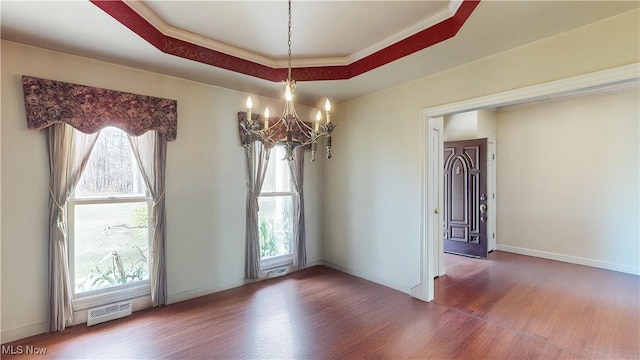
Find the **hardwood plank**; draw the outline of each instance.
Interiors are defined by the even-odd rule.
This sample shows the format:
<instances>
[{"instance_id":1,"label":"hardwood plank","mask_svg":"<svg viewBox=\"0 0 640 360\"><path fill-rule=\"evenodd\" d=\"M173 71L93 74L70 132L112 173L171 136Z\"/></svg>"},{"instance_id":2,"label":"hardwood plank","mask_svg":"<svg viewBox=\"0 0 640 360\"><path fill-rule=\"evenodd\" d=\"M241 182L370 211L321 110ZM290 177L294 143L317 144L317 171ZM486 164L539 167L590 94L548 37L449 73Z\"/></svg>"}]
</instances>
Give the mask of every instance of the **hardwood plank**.
<instances>
[{"instance_id":1,"label":"hardwood plank","mask_svg":"<svg viewBox=\"0 0 640 360\"><path fill-rule=\"evenodd\" d=\"M493 253L487 261L447 256L448 275L436 280L436 300L431 303L422 302L395 290L321 266L313 267L285 277L265 281L154 309L137 312L130 317L90 327L74 326L62 332L36 336L4 345L47 348L47 356L34 356L30 358L85 359L99 358L122 359L197 359L204 358L237 359L292 358L300 359L333 358L377 358L388 359L411 358L509 359L520 358L638 358L638 302L632 295L638 290L637 278L609 272L594 272L588 268L555 264L530 258ZM588 279L608 282L597 288ZM31 357L3 355L6 359Z\"/></svg>"},{"instance_id":2,"label":"hardwood plank","mask_svg":"<svg viewBox=\"0 0 640 360\"><path fill-rule=\"evenodd\" d=\"M483 319L588 358L603 359L640 359L640 277L606 270L501 252L493 252L487 260L472 259L446 254L447 275L436 280L436 303L468 312Z\"/></svg>"}]
</instances>

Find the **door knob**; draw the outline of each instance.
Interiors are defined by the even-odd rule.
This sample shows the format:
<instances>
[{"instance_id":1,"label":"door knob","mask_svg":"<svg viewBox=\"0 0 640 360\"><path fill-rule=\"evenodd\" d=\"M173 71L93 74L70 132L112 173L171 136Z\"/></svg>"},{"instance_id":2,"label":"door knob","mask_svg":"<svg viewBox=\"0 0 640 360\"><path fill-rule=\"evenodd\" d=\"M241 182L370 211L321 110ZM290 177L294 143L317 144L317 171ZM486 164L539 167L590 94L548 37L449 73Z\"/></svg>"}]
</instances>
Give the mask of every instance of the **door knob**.
<instances>
[{"instance_id":1,"label":"door knob","mask_svg":"<svg viewBox=\"0 0 640 360\"><path fill-rule=\"evenodd\" d=\"M434 214L439 214L439 209L437 208L434 209Z\"/></svg>"},{"instance_id":2,"label":"door knob","mask_svg":"<svg viewBox=\"0 0 640 360\"><path fill-rule=\"evenodd\" d=\"M487 208L486 204L481 204L480 207L480 212L482 213L486 212Z\"/></svg>"}]
</instances>

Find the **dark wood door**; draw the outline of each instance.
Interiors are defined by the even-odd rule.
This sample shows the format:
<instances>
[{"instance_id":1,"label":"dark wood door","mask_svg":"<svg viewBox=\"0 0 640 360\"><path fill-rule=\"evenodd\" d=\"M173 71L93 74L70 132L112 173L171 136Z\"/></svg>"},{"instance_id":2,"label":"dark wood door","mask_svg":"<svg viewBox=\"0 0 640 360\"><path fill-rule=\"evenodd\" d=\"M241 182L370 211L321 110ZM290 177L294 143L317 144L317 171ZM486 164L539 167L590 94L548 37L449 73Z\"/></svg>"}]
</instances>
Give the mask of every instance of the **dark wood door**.
<instances>
[{"instance_id":1,"label":"dark wood door","mask_svg":"<svg viewBox=\"0 0 640 360\"><path fill-rule=\"evenodd\" d=\"M444 252L486 258L488 253L487 222L488 213L487 208L487 139L444 142L444 234Z\"/></svg>"}]
</instances>

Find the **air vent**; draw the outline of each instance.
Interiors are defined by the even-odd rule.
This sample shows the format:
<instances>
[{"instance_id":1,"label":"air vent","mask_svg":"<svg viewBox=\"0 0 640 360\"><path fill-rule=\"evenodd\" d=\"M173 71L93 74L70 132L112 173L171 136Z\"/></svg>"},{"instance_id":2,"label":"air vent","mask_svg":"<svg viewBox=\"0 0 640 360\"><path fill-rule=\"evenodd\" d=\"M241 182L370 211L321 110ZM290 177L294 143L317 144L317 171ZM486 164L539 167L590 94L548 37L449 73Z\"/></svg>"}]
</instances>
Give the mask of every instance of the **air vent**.
<instances>
[{"instance_id":1,"label":"air vent","mask_svg":"<svg viewBox=\"0 0 640 360\"><path fill-rule=\"evenodd\" d=\"M128 316L132 314L132 301L125 301L127 302L122 302L103 306L95 308L89 309L88 312L87 326L90 326Z\"/></svg>"},{"instance_id":2,"label":"air vent","mask_svg":"<svg viewBox=\"0 0 640 360\"><path fill-rule=\"evenodd\" d=\"M281 276L286 274L286 268L284 267L276 269L275 269L268 272L268 276L269 278Z\"/></svg>"}]
</instances>

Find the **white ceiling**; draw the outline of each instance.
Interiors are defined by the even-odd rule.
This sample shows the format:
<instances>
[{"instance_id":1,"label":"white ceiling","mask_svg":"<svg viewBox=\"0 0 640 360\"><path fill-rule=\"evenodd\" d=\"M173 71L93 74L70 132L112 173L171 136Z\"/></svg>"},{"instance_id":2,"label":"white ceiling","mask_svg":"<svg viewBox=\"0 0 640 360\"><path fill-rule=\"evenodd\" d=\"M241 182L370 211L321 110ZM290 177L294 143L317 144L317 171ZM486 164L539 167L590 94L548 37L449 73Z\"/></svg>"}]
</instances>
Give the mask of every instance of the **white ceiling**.
<instances>
[{"instance_id":1,"label":"white ceiling","mask_svg":"<svg viewBox=\"0 0 640 360\"><path fill-rule=\"evenodd\" d=\"M298 1L292 2L292 54L297 59L309 59L349 57L369 48L380 48L377 44L389 45L396 41L385 41L402 32L408 32L404 37L411 35L413 29L421 30L434 23L422 24L435 16L450 16L449 1L423 1ZM286 1L206 1L188 2L189 6L177 1L148 1L146 2L132 2L131 6L140 11L145 11L144 7L150 10L169 26L202 36L208 39L215 39L236 48L272 59L287 60L288 6Z\"/></svg>"},{"instance_id":2,"label":"white ceiling","mask_svg":"<svg viewBox=\"0 0 640 360\"><path fill-rule=\"evenodd\" d=\"M455 37L348 80L314 81L300 82L296 90L296 100L315 106L325 97L340 102L435 73L627 11L639 6L639 1L501 1L483 0ZM283 95L281 84L214 67L161 52L89 1L2 1L0 5L1 38L8 40L238 90L249 93L275 97ZM380 48L420 30L459 4L445 1L311 1L297 0L293 2L292 48L293 66L311 63L332 64L361 58ZM287 3L283 1L146 1L128 3L139 13L146 10L145 20L159 21L165 28L209 44L217 44L250 59L286 64L287 40Z\"/></svg>"}]
</instances>

